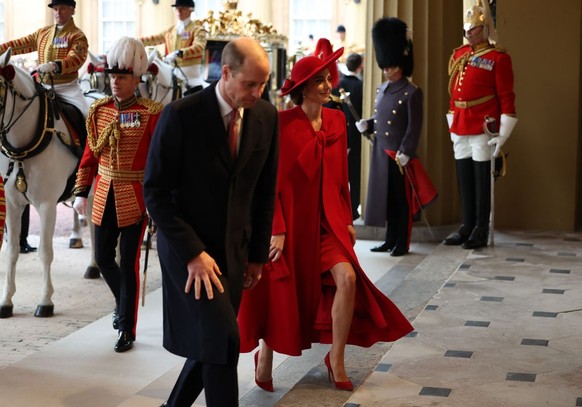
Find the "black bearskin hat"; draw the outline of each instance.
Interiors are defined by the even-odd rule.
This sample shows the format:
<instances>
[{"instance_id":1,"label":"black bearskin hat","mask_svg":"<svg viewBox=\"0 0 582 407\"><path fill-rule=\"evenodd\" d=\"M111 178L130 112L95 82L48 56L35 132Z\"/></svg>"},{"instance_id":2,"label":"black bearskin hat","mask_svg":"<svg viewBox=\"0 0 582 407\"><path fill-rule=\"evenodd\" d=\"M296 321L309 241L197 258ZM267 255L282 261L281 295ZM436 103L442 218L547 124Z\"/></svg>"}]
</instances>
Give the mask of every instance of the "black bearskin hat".
<instances>
[{"instance_id":1,"label":"black bearskin hat","mask_svg":"<svg viewBox=\"0 0 582 407\"><path fill-rule=\"evenodd\" d=\"M407 36L408 29L406 23L397 18L391 17L388 17L377 20L372 29L372 37L378 65L381 69L399 66L401 68L405 77L411 77L413 70L413 57L412 42Z\"/></svg>"}]
</instances>

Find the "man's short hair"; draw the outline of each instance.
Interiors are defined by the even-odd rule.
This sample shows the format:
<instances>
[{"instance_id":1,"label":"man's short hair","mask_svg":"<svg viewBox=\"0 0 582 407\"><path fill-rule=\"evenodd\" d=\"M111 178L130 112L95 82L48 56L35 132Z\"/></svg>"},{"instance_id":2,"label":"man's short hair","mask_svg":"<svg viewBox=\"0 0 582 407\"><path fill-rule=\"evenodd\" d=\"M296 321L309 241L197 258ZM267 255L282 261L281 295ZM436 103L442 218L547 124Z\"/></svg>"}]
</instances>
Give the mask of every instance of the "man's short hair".
<instances>
[{"instance_id":1,"label":"man's short hair","mask_svg":"<svg viewBox=\"0 0 582 407\"><path fill-rule=\"evenodd\" d=\"M347 68L350 72L354 72L361 66L363 59L361 55L357 53L352 53L347 57L346 62L346 66Z\"/></svg>"},{"instance_id":2,"label":"man's short hair","mask_svg":"<svg viewBox=\"0 0 582 407\"><path fill-rule=\"evenodd\" d=\"M233 73L236 74L241 68L244 63L245 59L245 55L237 46L233 41L229 41L223 49L221 57L221 65L229 65Z\"/></svg>"},{"instance_id":3,"label":"man's short hair","mask_svg":"<svg viewBox=\"0 0 582 407\"><path fill-rule=\"evenodd\" d=\"M336 32L341 33L345 33L346 31L346 29L344 25L338 25L337 30L336 28Z\"/></svg>"}]
</instances>

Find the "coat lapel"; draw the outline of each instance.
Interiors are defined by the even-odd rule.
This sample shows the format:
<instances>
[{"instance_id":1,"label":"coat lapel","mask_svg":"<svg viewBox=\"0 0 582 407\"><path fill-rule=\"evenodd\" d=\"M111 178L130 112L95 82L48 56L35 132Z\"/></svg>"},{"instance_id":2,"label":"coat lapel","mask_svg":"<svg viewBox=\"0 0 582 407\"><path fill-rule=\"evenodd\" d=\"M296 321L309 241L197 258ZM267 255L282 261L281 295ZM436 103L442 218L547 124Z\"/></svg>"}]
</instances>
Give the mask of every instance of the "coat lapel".
<instances>
[{"instance_id":1,"label":"coat lapel","mask_svg":"<svg viewBox=\"0 0 582 407\"><path fill-rule=\"evenodd\" d=\"M261 110L256 107L245 109L243 119L241 137L239 147L239 151L234 163L234 173L237 174L245 165L251 156L262 128L262 117Z\"/></svg>"},{"instance_id":2,"label":"coat lapel","mask_svg":"<svg viewBox=\"0 0 582 407\"><path fill-rule=\"evenodd\" d=\"M227 132L221 115L215 91L217 81L202 91L204 100L202 104L205 110L203 117L208 119L208 126L206 130L206 136L210 138L214 144L217 152L220 156L226 168L231 168L233 165L233 160L230 156L227 141Z\"/></svg>"}]
</instances>

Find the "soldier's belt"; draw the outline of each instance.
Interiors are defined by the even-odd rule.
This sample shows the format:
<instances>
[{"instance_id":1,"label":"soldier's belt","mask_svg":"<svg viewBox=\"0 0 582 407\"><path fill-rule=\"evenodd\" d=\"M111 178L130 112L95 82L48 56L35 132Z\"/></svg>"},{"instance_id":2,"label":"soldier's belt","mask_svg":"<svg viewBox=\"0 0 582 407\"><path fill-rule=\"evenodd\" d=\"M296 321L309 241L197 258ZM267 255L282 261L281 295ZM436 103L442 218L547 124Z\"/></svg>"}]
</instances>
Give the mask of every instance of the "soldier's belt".
<instances>
[{"instance_id":1,"label":"soldier's belt","mask_svg":"<svg viewBox=\"0 0 582 407\"><path fill-rule=\"evenodd\" d=\"M101 176L107 180L112 180L129 182L134 181L142 182L143 180L145 171L143 170L136 171L128 170L115 170L107 167L100 164L98 168L98 172Z\"/></svg>"},{"instance_id":2,"label":"soldier's belt","mask_svg":"<svg viewBox=\"0 0 582 407\"><path fill-rule=\"evenodd\" d=\"M494 98L496 96L494 95L488 95L474 100L466 101L454 101L455 106L458 108L468 108L476 106L486 102Z\"/></svg>"}]
</instances>

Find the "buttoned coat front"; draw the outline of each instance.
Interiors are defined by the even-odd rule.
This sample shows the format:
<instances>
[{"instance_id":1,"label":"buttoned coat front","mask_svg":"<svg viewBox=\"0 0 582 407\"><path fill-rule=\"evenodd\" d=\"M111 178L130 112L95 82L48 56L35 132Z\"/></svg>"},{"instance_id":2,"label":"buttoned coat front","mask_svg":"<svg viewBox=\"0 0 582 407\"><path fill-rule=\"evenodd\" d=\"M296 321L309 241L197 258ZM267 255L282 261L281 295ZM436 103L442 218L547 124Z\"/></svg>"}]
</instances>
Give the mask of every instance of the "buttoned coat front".
<instances>
[{"instance_id":1,"label":"buttoned coat front","mask_svg":"<svg viewBox=\"0 0 582 407\"><path fill-rule=\"evenodd\" d=\"M267 263L273 214L277 168L278 140L278 116L274 105L259 99L254 107L244 110L239 152L236 159L231 158L228 148L226 131L213 84L202 91L179 100L165 107L161 115L149 153L144 185L146 204L150 214L158 229L157 247L162 268L164 305L164 347L174 354L205 363L226 364L230 338L239 336L236 318L242 294L243 276L247 262ZM185 294L184 290L188 276L187 263L199 255L203 250L215 259L222 273L220 280L226 291L222 294L214 290L214 298L209 301L203 288L201 300L196 300L193 292Z\"/></svg>"},{"instance_id":2,"label":"buttoned coat front","mask_svg":"<svg viewBox=\"0 0 582 407\"><path fill-rule=\"evenodd\" d=\"M386 150L397 152L399 151L411 158L415 157L420 137L423 114L423 99L422 90L407 79L404 78L396 82L390 83L386 82L379 86L376 97L374 115L368 122L368 131L373 133L375 137L373 145L365 215L364 220L366 225L370 226L385 227L387 216L388 184L388 162L390 158Z\"/></svg>"}]
</instances>

